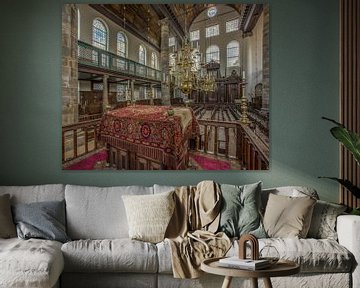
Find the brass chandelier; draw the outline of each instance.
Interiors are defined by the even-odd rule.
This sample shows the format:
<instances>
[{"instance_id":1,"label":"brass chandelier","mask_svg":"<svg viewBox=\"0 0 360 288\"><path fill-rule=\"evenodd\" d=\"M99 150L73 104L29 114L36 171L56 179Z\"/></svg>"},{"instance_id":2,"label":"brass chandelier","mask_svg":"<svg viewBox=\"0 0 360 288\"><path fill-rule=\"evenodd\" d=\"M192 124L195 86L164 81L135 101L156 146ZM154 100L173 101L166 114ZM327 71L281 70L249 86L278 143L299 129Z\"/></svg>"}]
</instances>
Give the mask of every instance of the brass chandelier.
<instances>
[{"instance_id":1,"label":"brass chandelier","mask_svg":"<svg viewBox=\"0 0 360 288\"><path fill-rule=\"evenodd\" d=\"M216 85L215 81L215 77L209 73L206 68L206 64L202 63L201 58L202 60L201 54L198 48L192 48L188 37L189 33L186 32L184 43L180 50L169 54L169 73L175 87L178 87L183 94L188 95L194 90L202 91L207 92L214 92ZM186 21L187 18L185 14L185 30L187 26Z\"/></svg>"},{"instance_id":2,"label":"brass chandelier","mask_svg":"<svg viewBox=\"0 0 360 288\"><path fill-rule=\"evenodd\" d=\"M198 48L192 48L190 43L187 37L186 37L182 48L176 52L170 54L169 59L170 76L174 81L174 85L179 88L182 93L188 95L194 90L198 90L206 92L214 92L216 87L215 80L214 76L207 72L206 65L207 64L201 63L201 54Z\"/></svg>"}]
</instances>

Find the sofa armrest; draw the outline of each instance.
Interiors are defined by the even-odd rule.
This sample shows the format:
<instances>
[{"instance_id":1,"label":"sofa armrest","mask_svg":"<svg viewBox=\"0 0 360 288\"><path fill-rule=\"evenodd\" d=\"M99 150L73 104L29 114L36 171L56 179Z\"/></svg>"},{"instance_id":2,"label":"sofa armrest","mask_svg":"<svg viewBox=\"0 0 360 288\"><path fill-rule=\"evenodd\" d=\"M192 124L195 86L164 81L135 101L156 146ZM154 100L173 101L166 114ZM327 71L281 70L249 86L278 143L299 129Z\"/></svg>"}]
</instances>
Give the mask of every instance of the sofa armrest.
<instances>
[{"instance_id":1,"label":"sofa armrest","mask_svg":"<svg viewBox=\"0 0 360 288\"><path fill-rule=\"evenodd\" d=\"M352 275L353 287L360 287L360 216L352 215L342 215L337 217L337 231L339 244L345 247L354 255L356 263Z\"/></svg>"}]
</instances>

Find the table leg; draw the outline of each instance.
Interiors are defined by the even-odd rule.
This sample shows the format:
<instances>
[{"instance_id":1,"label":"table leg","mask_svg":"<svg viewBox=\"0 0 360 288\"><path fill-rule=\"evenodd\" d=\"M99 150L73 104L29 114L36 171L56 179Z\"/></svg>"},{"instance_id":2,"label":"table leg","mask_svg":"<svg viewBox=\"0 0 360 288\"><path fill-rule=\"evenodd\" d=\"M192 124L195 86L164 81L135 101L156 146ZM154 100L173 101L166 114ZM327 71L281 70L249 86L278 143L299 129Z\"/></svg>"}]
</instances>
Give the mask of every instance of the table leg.
<instances>
[{"instance_id":1,"label":"table leg","mask_svg":"<svg viewBox=\"0 0 360 288\"><path fill-rule=\"evenodd\" d=\"M268 278L263 278L265 286L265 288L273 288L270 278L266 277Z\"/></svg>"},{"instance_id":2,"label":"table leg","mask_svg":"<svg viewBox=\"0 0 360 288\"><path fill-rule=\"evenodd\" d=\"M232 282L232 277L230 276L225 276L222 286L222 288L230 288L231 280Z\"/></svg>"},{"instance_id":3,"label":"table leg","mask_svg":"<svg viewBox=\"0 0 360 288\"><path fill-rule=\"evenodd\" d=\"M256 278L251 278L252 283L252 287L254 288L258 288L258 279Z\"/></svg>"}]
</instances>

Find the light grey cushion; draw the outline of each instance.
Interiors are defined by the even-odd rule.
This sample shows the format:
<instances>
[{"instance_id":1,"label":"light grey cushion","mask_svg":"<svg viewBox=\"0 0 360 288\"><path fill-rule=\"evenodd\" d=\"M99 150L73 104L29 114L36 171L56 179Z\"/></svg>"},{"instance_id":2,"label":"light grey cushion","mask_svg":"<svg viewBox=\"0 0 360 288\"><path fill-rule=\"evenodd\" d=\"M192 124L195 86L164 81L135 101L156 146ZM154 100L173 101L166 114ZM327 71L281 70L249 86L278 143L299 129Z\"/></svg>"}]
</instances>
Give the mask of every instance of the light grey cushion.
<instances>
[{"instance_id":1,"label":"light grey cushion","mask_svg":"<svg viewBox=\"0 0 360 288\"><path fill-rule=\"evenodd\" d=\"M333 203L326 202L324 201L318 200L314 207L310 228L307 237L319 239L328 239L337 240L336 223L337 217L345 212L347 208L346 206Z\"/></svg>"},{"instance_id":2,"label":"light grey cushion","mask_svg":"<svg viewBox=\"0 0 360 288\"><path fill-rule=\"evenodd\" d=\"M64 255L66 272L120 272L143 273L155 273L158 267L156 246L150 243L127 239L107 239L103 240L81 240L68 242L63 245L61 249Z\"/></svg>"},{"instance_id":3,"label":"light grey cushion","mask_svg":"<svg viewBox=\"0 0 360 288\"><path fill-rule=\"evenodd\" d=\"M0 186L0 195L6 194L10 195L11 204L22 203L28 203L50 201L59 201L64 200L64 192L65 186L61 184L44 184L46 185L22 186Z\"/></svg>"},{"instance_id":4,"label":"light grey cushion","mask_svg":"<svg viewBox=\"0 0 360 288\"><path fill-rule=\"evenodd\" d=\"M10 196L7 194L0 196L0 238L9 238L16 237L16 231L11 211Z\"/></svg>"},{"instance_id":5,"label":"light grey cushion","mask_svg":"<svg viewBox=\"0 0 360 288\"><path fill-rule=\"evenodd\" d=\"M309 230L313 208L316 202L316 200L308 196L304 197L292 197L270 194L266 208L263 221L264 227L268 236L271 237L279 237L283 238L294 237L298 237L305 238Z\"/></svg>"},{"instance_id":6,"label":"light grey cushion","mask_svg":"<svg viewBox=\"0 0 360 288\"><path fill-rule=\"evenodd\" d=\"M221 184L220 186L222 194L222 208L220 214L220 222L218 230L226 233L230 237L239 237L244 234L250 233L259 238L267 237L262 224L260 212L260 204L261 182L240 186L235 185Z\"/></svg>"},{"instance_id":7,"label":"light grey cushion","mask_svg":"<svg viewBox=\"0 0 360 288\"><path fill-rule=\"evenodd\" d=\"M16 225L18 237L24 239L37 238L49 240L55 240L61 242L69 241L71 239L66 235L65 220L65 202L63 201L36 202L27 204L15 204L13 207L14 221Z\"/></svg>"},{"instance_id":8,"label":"light grey cushion","mask_svg":"<svg viewBox=\"0 0 360 288\"><path fill-rule=\"evenodd\" d=\"M128 238L128 227L125 209L122 199L122 195L134 195L153 194L153 187L131 186L107 187L103 188L88 186L67 185L65 189L66 208L68 235L73 239L103 239Z\"/></svg>"},{"instance_id":9,"label":"light grey cushion","mask_svg":"<svg viewBox=\"0 0 360 288\"><path fill-rule=\"evenodd\" d=\"M10 239L0 239L0 287L25 288L53 287L57 281L63 269L64 265L63 256L61 252L61 243L54 241L36 239L24 240L16 238Z\"/></svg>"},{"instance_id":10,"label":"light grey cushion","mask_svg":"<svg viewBox=\"0 0 360 288\"><path fill-rule=\"evenodd\" d=\"M123 197L129 228L129 238L154 243L162 241L174 211L175 203L173 196L173 191L162 193L154 195L124 195Z\"/></svg>"}]
</instances>

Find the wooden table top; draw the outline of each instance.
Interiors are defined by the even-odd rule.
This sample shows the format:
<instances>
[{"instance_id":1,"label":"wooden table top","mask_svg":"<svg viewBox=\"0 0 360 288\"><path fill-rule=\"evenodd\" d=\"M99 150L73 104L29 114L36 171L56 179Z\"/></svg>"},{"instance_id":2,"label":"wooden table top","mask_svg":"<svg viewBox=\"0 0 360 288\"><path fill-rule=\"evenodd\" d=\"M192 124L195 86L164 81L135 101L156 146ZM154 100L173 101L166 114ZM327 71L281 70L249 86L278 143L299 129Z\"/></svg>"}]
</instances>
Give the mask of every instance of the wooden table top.
<instances>
[{"instance_id":1,"label":"wooden table top","mask_svg":"<svg viewBox=\"0 0 360 288\"><path fill-rule=\"evenodd\" d=\"M211 274L234 277L255 278L259 278L268 277L266 278L274 277L287 276L299 273L300 271L300 266L294 262L286 260L280 260L275 264L274 264L268 268L263 269L259 270L249 270L234 268L225 267L219 266L218 260L225 257L218 258L213 258L204 260L201 265L201 270Z\"/></svg>"}]
</instances>

